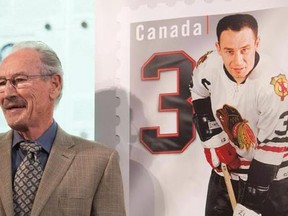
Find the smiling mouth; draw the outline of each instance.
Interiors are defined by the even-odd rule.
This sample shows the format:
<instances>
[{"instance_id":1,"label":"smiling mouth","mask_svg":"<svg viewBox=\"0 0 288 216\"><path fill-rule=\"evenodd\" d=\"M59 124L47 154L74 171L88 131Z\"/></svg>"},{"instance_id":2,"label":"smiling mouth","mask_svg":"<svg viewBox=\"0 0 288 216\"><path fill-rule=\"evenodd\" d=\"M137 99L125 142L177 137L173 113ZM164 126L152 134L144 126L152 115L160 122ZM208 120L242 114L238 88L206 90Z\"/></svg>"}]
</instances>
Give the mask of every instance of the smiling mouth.
<instances>
[{"instance_id":1,"label":"smiling mouth","mask_svg":"<svg viewBox=\"0 0 288 216\"><path fill-rule=\"evenodd\" d=\"M4 106L5 110L12 110L26 108L26 106L24 105L9 105L5 107Z\"/></svg>"},{"instance_id":2,"label":"smiling mouth","mask_svg":"<svg viewBox=\"0 0 288 216\"><path fill-rule=\"evenodd\" d=\"M4 100L2 107L4 110L8 110L8 111L20 109L26 108L26 104L25 101L15 98L11 99Z\"/></svg>"},{"instance_id":3,"label":"smiling mouth","mask_svg":"<svg viewBox=\"0 0 288 216\"><path fill-rule=\"evenodd\" d=\"M26 108L26 105L24 101L4 101L4 103L2 107L3 109L8 111L20 109Z\"/></svg>"}]
</instances>

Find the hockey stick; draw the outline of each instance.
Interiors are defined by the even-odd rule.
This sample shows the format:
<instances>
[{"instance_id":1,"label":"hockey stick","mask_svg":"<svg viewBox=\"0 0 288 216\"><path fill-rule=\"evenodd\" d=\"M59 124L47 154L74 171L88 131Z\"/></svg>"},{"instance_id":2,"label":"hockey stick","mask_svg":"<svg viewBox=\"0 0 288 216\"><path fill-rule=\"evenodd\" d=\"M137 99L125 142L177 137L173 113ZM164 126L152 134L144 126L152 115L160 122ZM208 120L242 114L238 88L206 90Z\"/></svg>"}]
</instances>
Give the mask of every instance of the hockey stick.
<instances>
[{"instance_id":1,"label":"hockey stick","mask_svg":"<svg viewBox=\"0 0 288 216\"><path fill-rule=\"evenodd\" d=\"M221 168L224 175L224 178L225 182L229 197L232 207L233 211L235 208L237 203L234 192L231 181L231 178L226 164L225 163L221 163Z\"/></svg>"}]
</instances>

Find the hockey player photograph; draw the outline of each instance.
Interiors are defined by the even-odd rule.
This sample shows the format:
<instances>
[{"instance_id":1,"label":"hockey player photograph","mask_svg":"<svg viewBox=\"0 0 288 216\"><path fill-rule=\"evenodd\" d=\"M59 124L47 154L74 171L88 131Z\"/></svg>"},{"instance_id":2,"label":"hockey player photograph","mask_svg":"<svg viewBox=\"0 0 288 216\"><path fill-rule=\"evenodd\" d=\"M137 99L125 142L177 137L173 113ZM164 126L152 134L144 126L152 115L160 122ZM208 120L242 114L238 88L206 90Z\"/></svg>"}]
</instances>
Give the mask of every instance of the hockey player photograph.
<instances>
[{"instance_id":1,"label":"hockey player photograph","mask_svg":"<svg viewBox=\"0 0 288 216\"><path fill-rule=\"evenodd\" d=\"M288 180L287 176L288 166L287 150L288 144L287 132L288 128L288 119L287 77L285 72L279 70L273 61L258 50L261 41L258 32L258 21L250 14L240 14L226 15L218 22L216 30L217 38L215 51L209 51L199 59L196 69L193 73L190 88L194 109L193 120L202 143L206 159L213 169L210 177L207 195L205 215L210 216L248 215L253 216L281 216L288 215ZM229 175L224 177L227 170Z\"/></svg>"}]
</instances>

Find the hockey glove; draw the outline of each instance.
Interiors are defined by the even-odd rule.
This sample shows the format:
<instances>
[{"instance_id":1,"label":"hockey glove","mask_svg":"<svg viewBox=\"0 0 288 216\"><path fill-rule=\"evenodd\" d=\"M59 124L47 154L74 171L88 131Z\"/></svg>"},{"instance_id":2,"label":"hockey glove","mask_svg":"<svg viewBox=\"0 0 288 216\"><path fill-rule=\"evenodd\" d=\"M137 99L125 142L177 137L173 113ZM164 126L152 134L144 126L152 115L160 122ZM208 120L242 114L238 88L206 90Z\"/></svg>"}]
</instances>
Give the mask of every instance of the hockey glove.
<instances>
[{"instance_id":1,"label":"hockey glove","mask_svg":"<svg viewBox=\"0 0 288 216\"><path fill-rule=\"evenodd\" d=\"M251 163L249 170L247 182L240 179L239 181L239 185L238 202L250 209L256 212L261 212L264 204L268 197L269 190L271 182L272 182L276 175L278 170L278 166L266 164L260 162L254 159Z\"/></svg>"},{"instance_id":2,"label":"hockey glove","mask_svg":"<svg viewBox=\"0 0 288 216\"><path fill-rule=\"evenodd\" d=\"M213 168L218 170L219 171L221 170L220 166L221 164L219 163L225 163L228 167L230 169L235 169L239 168L240 164L240 160L237 154L235 149L230 143L227 137L224 132L221 132L221 133L209 140L203 143L204 147L204 151L206 159L211 166ZM219 145L214 145L217 143Z\"/></svg>"}]
</instances>

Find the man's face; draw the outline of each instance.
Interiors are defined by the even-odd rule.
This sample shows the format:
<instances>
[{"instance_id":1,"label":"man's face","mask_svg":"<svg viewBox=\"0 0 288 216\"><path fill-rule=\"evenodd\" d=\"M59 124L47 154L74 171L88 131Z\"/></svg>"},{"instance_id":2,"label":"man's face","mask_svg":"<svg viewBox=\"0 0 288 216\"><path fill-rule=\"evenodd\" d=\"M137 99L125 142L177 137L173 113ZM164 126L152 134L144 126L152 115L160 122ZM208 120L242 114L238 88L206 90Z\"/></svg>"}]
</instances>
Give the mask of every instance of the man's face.
<instances>
[{"instance_id":1,"label":"man's face","mask_svg":"<svg viewBox=\"0 0 288 216\"><path fill-rule=\"evenodd\" d=\"M8 80L3 91L0 91L0 104L7 122L10 127L19 131L26 132L34 128L48 127L44 124L51 124L53 117L53 110L55 95L51 92L55 91L55 86L53 83L53 76L44 78L39 77L35 77L32 79L25 82L21 88L14 87ZM41 63L38 52L28 48L16 51L3 60L3 61L0 65L0 78L10 79L18 74L23 75L40 75L41 67Z\"/></svg>"},{"instance_id":2,"label":"man's face","mask_svg":"<svg viewBox=\"0 0 288 216\"><path fill-rule=\"evenodd\" d=\"M217 50L219 54L222 58L225 66L228 71L237 82L240 83L245 80L247 74L251 71L254 66L255 60L255 53L258 47L259 43L259 38L256 38L253 32L250 28L244 28L239 31L226 30L221 33L219 41L216 45Z\"/></svg>"}]
</instances>

